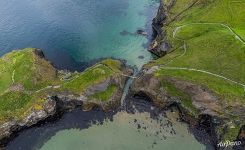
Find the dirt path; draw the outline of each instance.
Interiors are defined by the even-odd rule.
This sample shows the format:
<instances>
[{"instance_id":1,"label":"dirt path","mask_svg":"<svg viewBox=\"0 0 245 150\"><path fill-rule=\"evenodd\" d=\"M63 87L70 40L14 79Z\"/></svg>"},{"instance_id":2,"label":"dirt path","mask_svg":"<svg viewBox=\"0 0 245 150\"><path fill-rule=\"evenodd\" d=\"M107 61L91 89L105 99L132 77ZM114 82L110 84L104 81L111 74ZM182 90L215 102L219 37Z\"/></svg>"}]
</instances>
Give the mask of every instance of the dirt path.
<instances>
[{"instance_id":1,"label":"dirt path","mask_svg":"<svg viewBox=\"0 0 245 150\"><path fill-rule=\"evenodd\" d=\"M218 74L212 73L208 71L197 69L191 68L177 67L167 67L163 66L165 67L161 67L162 69L171 70L183 70L192 71L199 72L211 75L217 77L218 77L231 82L239 85L243 87L244 87L244 92L245 90L245 84L241 83L238 82L223 76Z\"/></svg>"},{"instance_id":2,"label":"dirt path","mask_svg":"<svg viewBox=\"0 0 245 150\"><path fill-rule=\"evenodd\" d=\"M138 78L139 77L135 76L126 75L122 73L114 71L110 66L103 64L99 64L102 65L110 69L112 72L117 73L123 76L128 77L134 79Z\"/></svg>"},{"instance_id":3,"label":"dirt path","mask_svg":"<svg viewBox=\"0 0 245 150\"><path fill-rule=\"evenodd\" d=\"M192 68L176 67L167 67L166 65L170 64L171 63L178 58L180 58L186 55L187 49L187 45L185 40L180 38L176 37L177 32L185 27L192 25L219 25L225 28L231 32L237 40L238 40L243 44L245 45L245 41L230 27L227 25L220 23L189 23L175 28L175 30L173 32L173 38L175 39L183 42L183 46L184 52L180 55L171 60L164 64L160 64L156 66L163 68L161 69L172 70L185 70L199 72L211 75L231 82L241 86L244 88L244 92L245 90L245 84L241 83L238 82L228 78L221 75L217 74L204 70L196 69Z\"/></svg>"},{"instance_id":4,"label":"dirt path","mask_svg":"<svg viewBox=\"0 0 245 150\"><path fill-rule=\"evenodd\" d=\"M13 70L11 80L12 78L12 83L15 83L15 78L14 80L15 74L15 70Z\"/></svg>"},{"instance_id":5,"label":"dirt path","mask_svg":"<svg viewBox=\"0 0 245 150\"><path fill-rule=\"evenodd\" d=\"M241 35L239 35L229 26L222 23L190 23L188 24L187 24L180 26L176 28L175 29L173 32L173 38L180 40L184 40L182 39L176 38L176 33L183 28L188 26L195 25L219 25L225 28L231 32L235 37L235 38L241 42L243 44L245 44L245 41L239 36Z\"/></svg>"}]
</instances>

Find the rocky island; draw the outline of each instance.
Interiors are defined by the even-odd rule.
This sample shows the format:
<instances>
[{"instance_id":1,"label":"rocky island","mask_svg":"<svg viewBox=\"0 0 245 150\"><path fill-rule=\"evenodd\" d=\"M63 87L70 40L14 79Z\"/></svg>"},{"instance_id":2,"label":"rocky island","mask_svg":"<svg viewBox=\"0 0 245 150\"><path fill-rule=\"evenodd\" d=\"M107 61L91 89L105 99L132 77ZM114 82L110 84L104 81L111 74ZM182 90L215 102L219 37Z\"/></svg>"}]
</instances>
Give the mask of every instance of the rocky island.
<instances>
[{"instance_id":1,"label":"rocky island","mask_svg":"<svg viewBox=\"0 0 245 150\"><path fill-rule=\"evenodd\" d=\"M203 129L211 136L213 145L218 149L223 149L217 145L223 141L241 141L240 145L233 145L235 149L243 149L245 142L245 40L245 22L244 17L245 11L242 6L245 6L245 2L241 1L219 0L161 0L160 6L157 15L153 20L153 28L155 32L155 37L148 50L159 57L144 65L137 76L132 76L133 70L119 60L107 59L97 63L82 72L72 72L65 70L58 70L46 59L42 50L29 48L8 53L0 58L0 139L2 146L18 131L24 129L60 112L80 107L85 111L89 111L95 107L99 107L106 111L114 110L120 106L121 99L126 82L130 78L134 78L129 90L130 97L138 96L146 98L153 102L158 107L164 109L174 106L179 109L182 120L186 122L194 129ZM146 35L143 31L138 31L139 34Z\"/></svg>"}]
</instances>

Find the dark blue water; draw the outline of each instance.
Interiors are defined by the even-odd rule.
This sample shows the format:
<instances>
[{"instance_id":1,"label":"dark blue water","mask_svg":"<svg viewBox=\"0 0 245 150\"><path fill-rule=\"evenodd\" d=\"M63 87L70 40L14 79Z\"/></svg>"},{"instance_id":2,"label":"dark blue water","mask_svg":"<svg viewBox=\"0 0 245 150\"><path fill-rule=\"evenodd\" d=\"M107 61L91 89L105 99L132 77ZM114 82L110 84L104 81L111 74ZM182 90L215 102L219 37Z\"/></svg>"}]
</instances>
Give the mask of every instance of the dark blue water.
<instances>
[{"instance_id":1,"label":"dark blue water","mask_svg":"<svg viewBox=\"0 0 245 150\"><path fill-rule=\"evenodd\" d=\"M14 49L20 49L30 47L40 48L44 50L46 57L54 63L59 68L77 69L81 70L88 66L92 62L96 61L101 58L109 57L113 57L127 60L128 64L133 65L141 66L150 60L152 56L147 51L145 47L151 36L151 21L157 10L158 4L157 0L69 0L0 0L0 56ZM149 35L148 37L140 36L134 34L137 29L143 29L147 31ZM125 31L130 34L122 35Z\"/></svg>"}]
</instances>

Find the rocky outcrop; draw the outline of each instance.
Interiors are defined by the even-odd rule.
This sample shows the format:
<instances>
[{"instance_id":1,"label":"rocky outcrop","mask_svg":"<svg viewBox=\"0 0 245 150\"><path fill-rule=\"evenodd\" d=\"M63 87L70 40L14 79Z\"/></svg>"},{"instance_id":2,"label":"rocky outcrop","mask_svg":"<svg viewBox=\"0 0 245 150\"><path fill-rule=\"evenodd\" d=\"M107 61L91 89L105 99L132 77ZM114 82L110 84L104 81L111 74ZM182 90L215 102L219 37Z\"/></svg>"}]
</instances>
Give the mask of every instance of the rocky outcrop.
<instances>
[{"instance_id":1,"label":"rocky outcrop","mask_svg":"<svg viewBox=\"0 0 245 150\"><path fill-rule=\"evenodd\" d=\"M7 141L12 135L14 133L24 128L30 127L38 122L47 118L50 116L54 115L56 112L57 104L56 106L56 101L50 98L49 97L43 105L43 109L39 110L34 110L29 114L22 120L12 120L1 125L0 126L0 145L5 144Z\"/></svg>"},{"instance_id":2,"label":"rocky outcrop","mask_svg":"<svg viewBox=\"0 0 245 150\"><path fill-rule=\"evenodd\" d=\"M40 49L36 49L34 50L34 54L35 54L41 58L45 58L45 56L42 50Z\"/></svg>"},{"instance_id":3,"label":"rocky outcrop","mask_svg":"<svg viewBox=\"0 0 245 150\"><path fill-rule=\"evenodd\" d=\"M172 98L168 96L165 90L161 87L161 83L159 79L150 74L145 74L147 75L142 76L134 81L130 88L130 90L131 94L136 95L142 97L140 96L146 97L152 100L156 106L163 108L169 106L175 102Z\"/></svg>"},{"instance_id":4,"label":"rocky outcrop","mask_svg":"<svg viewBox=\"0 0 245 150\"><path fill-rule=\"evenodd\" d=\"M142 29L138 29L136 32L136 34L144 36L147 36L148 35L147 32Z\"/></svg>"},{"instance_id":5,"label":"rocky outcrop","mask_svg":"<svg viewBox=\"0 0 245 150\"><path fill-rule=\"evenodd\" d=\"M164 30L163 27L167 17L166 18L168 6L164 5L162 0L161 2L160 0L160 5L156 16L153 20L153 21L152 25L155 37L155 38L149 47L148 50L152 53L158 56L159 57L161 57L167 54L171 47L169 43L168 43L166 39L166 35Z\"/></svg>"},{"instance_id":6,"label":"rocky outcrop","mask_svg":"<svg viewBox=\"0 0 245 150\"><path fill-rule=\"evenodd\" d=\"M120 100L123 94L123 90L128 77L125 77L132 75L132 70L130 69L125 69L123 72L124 77L120 74L112 76L109 78L108 78L100 83L95 85L93 85L86 90L85 95L87 97L85 101L84 100L83 110L88 111L95 107L100 107L105 111L113 110L115 108L119 107L121 103L121 101ZM116 89L112 96L105 102L102 102L102 101L95 98L91 98L92 95L96 93L106 91L110 85L116 85Z\"/></svg>"},{"instance_id":7,"label":"rocky outcrop","mask_svg":"<svg viewBox=\"0 0 245 150\"><path fill-rule=\"evenodd\" d=\"M218 102L218 99L216 95L206 88L199 85L197 85L187 81L178 80L174 78L169 78L171 77L165 78L157 77L152 74L146 74L140 77L134 81L131 87L131 91L133 95L143 95L148 97L159 107L167 107L173 104L173 103L177 103L181 104L182 102L180 97L179 96L171 95L171 94L166 88L166 87L162 81L164 81L174 86L177 90L182 91L187 94L190 98L191 103L193 107L194 107L198 110L198 114L195 115L204 115L219 116L222 109ZM183 107L191 107L189 106L184 106L183 104Z\"/></svg>"},{"instance_id":8,"label":"rocky outcrop","mask_svg":"<svg viewBox=\"0 0 245 150\"><path fill-rule=\"evenodd\" d=\"M242 141L241 145L239 145L235 148L240 149L241 149L245 147L245 126L244 124L241 128L241 129L237 138L237 141Z\"/></svg>"}]
</instances>

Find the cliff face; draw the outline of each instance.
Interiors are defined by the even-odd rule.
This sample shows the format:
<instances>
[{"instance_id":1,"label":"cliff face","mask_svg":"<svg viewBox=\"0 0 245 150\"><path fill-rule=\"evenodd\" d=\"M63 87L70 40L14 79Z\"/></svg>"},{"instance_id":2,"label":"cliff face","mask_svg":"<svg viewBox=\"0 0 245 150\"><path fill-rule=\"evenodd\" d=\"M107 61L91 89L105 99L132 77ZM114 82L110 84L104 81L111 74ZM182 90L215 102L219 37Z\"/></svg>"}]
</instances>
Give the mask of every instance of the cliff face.
<instances>
[{"instance_id":1,"label":"cliff face","mask_svg":"<svg viewBox=\"0 0 245 150\"><path fill-rule=\"evenodd\" d=\"M167 54L167 52L171 49L170 44L167 42L165 34L166 36L166 34L163 28L164 24L166 23L167 15L167 10L169 6L164 5L163 1L160 1L160 4L156 17L153 19L152 26L154 32L155 38L151 44L148 50L152 53L159 57L161 57ZM174 0L172 0L171 3L174 3Z\"/></svg>"},{"instance_id":2,"label":"cliff face","mask_svg":"<svg viewBox=\"0 0 245 150\"><path fill-rule=\"evenodd\" d=\"M0 65L5 66L0 71L0 75L7 78L0 81L5 84L0 84L0 107L2 108L0 111L0 145L5 144L12 135L20 130L24 129L57 114L63 113L64 111L80 107L86 111L90 110L94 107L101 107L105 112L118 107L123 93L123 89L128 77L132 74L132 70L119 61L110 59L104 60L87 69L83 72L71 72L63 70L57 70L46 60L44 55L41 50L33 49L25 49L8 53L0 59ZM8 73L14 73L8 83ZM27 76L23 71L27 71L32 76ZM6 112L12 112L9 114Z\"/></svg>"}]
</instances>

